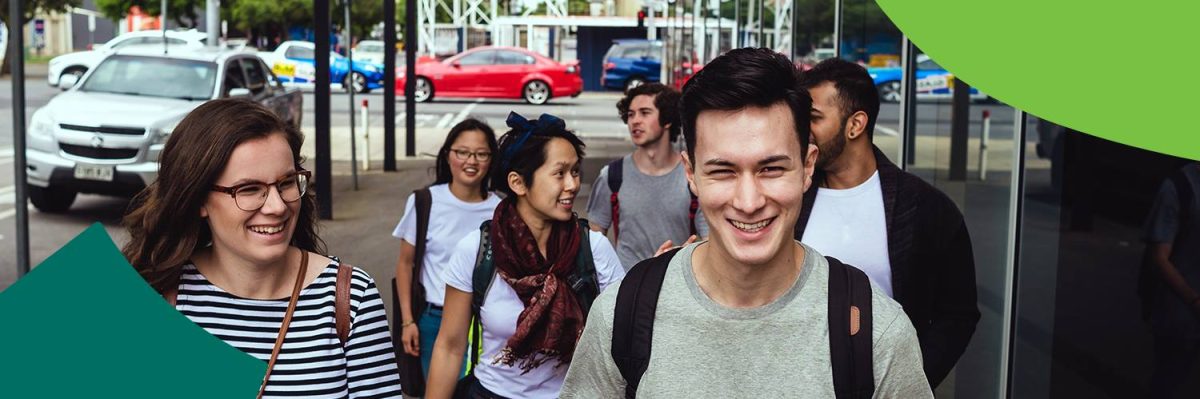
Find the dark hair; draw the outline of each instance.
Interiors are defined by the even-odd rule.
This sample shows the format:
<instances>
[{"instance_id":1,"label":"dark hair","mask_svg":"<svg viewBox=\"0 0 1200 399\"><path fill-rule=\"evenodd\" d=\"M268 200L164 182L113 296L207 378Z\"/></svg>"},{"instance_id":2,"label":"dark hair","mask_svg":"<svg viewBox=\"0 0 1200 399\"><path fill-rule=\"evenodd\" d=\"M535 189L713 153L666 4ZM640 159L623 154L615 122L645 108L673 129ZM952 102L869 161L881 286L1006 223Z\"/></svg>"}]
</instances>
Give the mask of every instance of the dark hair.
<instances>
[{"instance_id":1,"label":"dark hair","mask_svg":"<svg viewBox=\"0 0 1200 399\"><path fill-rule=\"evenodd\" d=\"M467 118L452 127L446 137L445 141L437 155L436 164L436 176L434 184L443 184L452 182L452 175L449 162L449 155L453 144L463 132L472 131L479 131L483 133L490 152L497 157L498 147L495 134L493 129L485 123L475 118ZM482 182L481 187L481 195L486 199L489 188L489 179L484 178ZM488 163L490 171L492 162L495 158L493 157Z\"/></svg>"},{"instance_id":2,"label":"dark hair","mask_svg":"<svg viewBox=\"0 0 1200 399\"><path fill-rule=\"evenodd\" d=\"M837 92L838 103L843 119L859 111L865 112L869 118L865 129L869 140L873 140L873 132L880 106L879 92L867 70L859 64L838 58L830 58L819 63L811 69L801 74L801 85L806 91L827 82L832 82Z\"/></svg>"},{"instance_id":3,"label":"dark hair","mask_svg":"<svg viewBox=\"0 0 1200 399\"><path fill-rule=\"evenodd\" d=\"M785 56L766 48L742 48L732 50L712 61L690 79L684 87L681 100L683 131L689 157L695 163L696 128L695 123L700 112L707 110L738 110L748 107L768 107L780 102L786 103L792 112L796 133L803 151L807 151L810 133L811 96L798 85L798 71L794 64Z\"/></svg>"},{"instance_id":4,"label":"dark hair","mask_svg":"<svg viewBox=\"0 0 1200 399\"><path fill-rule=\"evenodd\" d=\"M523 143L519 143L520 139L528 130L517 127L512 128L499 139L499 149L498 166L488 169L492 179L492 186L510 198L516 195L509 186L507 178L509 172L516 172L524 181L527 187L532 187L534 172L546 162L546 145L555 137L567 140L572 145L581 163L585 154L584 150L586 146L579 137L566 128L564 123L554 124L537 123L532 133Z\"/></svg>"},{"instance_id":5,"label":"dark hair","mask_svg":"<svg viewBox=\"0 0 1200 399\"><path fill-rule=\"evenodd\" d=\"M210 228L200 215L200 210L207 199L213 185L225 168L234 149L246 141L268 137L274 134L283 134L288 142L297 170L302 162L299 152L304 138L297 128L283 121L271 111L256 103L245 99L221 99L207 102L189 113L178 125L168 139L160 155L158 178L132 200L129 213L122 220L131 238L122 249L124 255L144 279L160 292L177 283L181 266L189 261L194 252L208 245L212 238ZM304 250L324 254L326 245L317 235L316 199L311 189L301 200L291 244Z\"/></svg>"},{"instance_id":6,"label":"dark hair","mask_svg":"<svg viewBox=\"0 0 1200 399\"><path fill-rule=\"evenodd\" d=\"M628 115L633 99L641 95L651 95L654 99L654 105L658 112L659 126L671 125L668 131L670 142L676 142L682 129L679 117L679 104L680 92L660 83L647 83L630 89L616 105L623 123L628 123Z\"/></svg>"}]
</instances>

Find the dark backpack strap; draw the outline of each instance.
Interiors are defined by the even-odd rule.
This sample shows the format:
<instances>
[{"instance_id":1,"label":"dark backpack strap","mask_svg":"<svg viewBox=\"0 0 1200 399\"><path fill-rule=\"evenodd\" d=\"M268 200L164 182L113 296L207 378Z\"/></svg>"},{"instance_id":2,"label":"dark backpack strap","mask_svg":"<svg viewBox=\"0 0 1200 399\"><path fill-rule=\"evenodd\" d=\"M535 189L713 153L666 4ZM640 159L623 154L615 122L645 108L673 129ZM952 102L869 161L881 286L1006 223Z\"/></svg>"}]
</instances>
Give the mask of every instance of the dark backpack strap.
<instances>
[{"instance_id":1,"label":"dark backpack strap","mask_svg":"<svg viewBox=\"0 0 1200 399\"><path fill-rule=\"evenodd\" d=\"M1174 242L1179 243L1184 236L1190 233L1190 224L1194 195L1193 188L1183 169L1182 169L1171 175L1170 179L1174 187L1177 194L1179 206L1178 215L1178 227L1176 233ZM1179 246L1173 246L1174 249Z\"/></svg>"},{"instance_id":2,"label":"dark backpack strap","mask_svg":"<svg viewBox=\"0 0 1200 399\"><path fill-rule=\"evenodd\" d=\"M351 328L350 306L353 266L345 263L340 263L338 269L335 284L335 326L340 343L345 346L348 340Z\"/></svg>"},{"instance_id":3,"label":"dark backpack strap","mask_svg":"<svg viewBox=\"0 0 1200 399\"><path fill-rule=\"evenodd\" d=\"M472 276L472 321L470 327L473 333L469 348L471 359L471 370L478 363L482 336L482 328L479 317L482 306L496 274L490 236L490 229L491 219L482 223L480 227L480 243Z\"/></svg>"},{"instance_id":4,"label":"dark backpack strap","mask_svg":"<svg viewBox=\"0 0 1200 399\"><path fill-rule=\"evenodd\" d=\"M600 292L595 263L590 244L590 228L589 223L586 219L578 218L578 226L580 234L580 245L576 260L576 269L569 279L568 283L575 295L585 315L589 312L592 304Z\"/></svg>"},{"instance_id":5,"label":"dark backpack strap","mask_svg":"<svg viewBox=\"0 0 1200 399\"><path fill-rule=\"evenodd\" d=\"M692 194L689 186L690 201L689 208L689 219L690 235L698 235L698 229L696 223L696 216L699 210L698 198L693 192Z\"/></svg>"},{"instance_id":6,"label":"dark backpack strap","mask_svg":"<svg viewBox=\"0 0 1200 399\"><path fill-rule=\"evenodd\" d=\"M623 178L623 164L624 156L608 163L607 177L607 181L610 192L611 220L611 224L613 231L614 237L619 237L619 221L620 209L618 196Z\"/></svg>"},{"instance_id":7,"label":"dark backpack strap","mask_svg":"<svg viewBox=\"0 0 1200 399\"><path fill-rule=\"evenodd\" d=\"M871 288L869 280L865 273L855 267L849 266L832 257L826 257L829 265L828 298L828 321L832 374L836 397L840 399L853 398L870 398L874 391L873 373Z\"/></svg>"},{"instance_id":8,"label":"dark backpack strap","mask_svg":"<svg viewBox=\"0 0 1200 399\"><path fill-rule=\"evenodd\" d=\"M413 268L410 280L411 287L410 291L411 297L412 314L414 318L419 318L426 305L425 296L425 288L421 283L420 275L423 268L423 263L426 250L426 246L432 203L431 191L427 187L415 191L414 196L416 216L416 223L415 248L413 262Z\"/></svg>"},{"instance_id":9,"label":"dark backpack strap","mask_svg":"<svg viewBox=\"0 0 1200 399\"><path fill-rule=\"evenodd\" d=\"M676 248L661 255L640 262L631 269L622 281L617 295L613 318L612 347L613 360L626 382L625 398L634 398L641 378L648 366L650 358L654 323L658 299L669 263L680 249Z\"/></svg>"}]
</instances>

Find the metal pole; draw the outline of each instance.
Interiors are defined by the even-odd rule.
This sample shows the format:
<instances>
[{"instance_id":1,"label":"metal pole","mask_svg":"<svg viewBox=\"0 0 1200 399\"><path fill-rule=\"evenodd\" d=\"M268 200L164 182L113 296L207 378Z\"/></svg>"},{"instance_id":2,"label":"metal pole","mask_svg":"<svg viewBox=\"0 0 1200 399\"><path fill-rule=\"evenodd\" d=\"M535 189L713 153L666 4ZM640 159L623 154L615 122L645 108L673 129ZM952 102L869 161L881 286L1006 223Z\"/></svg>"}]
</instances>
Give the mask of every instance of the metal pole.
<instances>
[{"instance_id":1,"label":"metal pole","mask_svg":"<svg viewBox=\"0 0 1200 399\"><path fill-rule=\"evenodd\" d=\"M416 157L416 136L415 123L416 105L414 96L416 79L415 73L418 43L418 20L417 0L406 0L406 9L405 48L406 53L405 112L406 143L405 156L410 157Z\"/></svg>"},{"instance_id":2,"label":"metal pole","mask_svg":"<svg viewBox=\"0 0 1200 399\"><path fill-rule=\"evenodd\" d=\"M757 39L756 47L764 47L765 33L764 29L765 13L765 0L758 0L757 21Z\"/></svg>"},{"instance_id":3,"label":"metal pole","mask_svg":"<svg viewBox=\"0 0 1200 399\"><path fill-rule=\"evenodd\" d=\"M965 181L967 174L967 158L968 148L967 144L969 132L969 92L970 88L963 80L955 78L952 85L951 129L950 160L949 181Z\"/></svg>"},{"instance_id":4,"label":"metal pole","mask_svg":"<svg viewBox=\"0 0 1200 399\"><path fill-rule=\"evenodd\" d=\"M917 107L916 98L916 75L915 70L917 49L908 37L904 35L902 50L902 67L900 112L900 121L901 135L903 144L900 146L901 154L898 159L903 159L900 165L903 171L910 165L915 164L915 151Z\"/></svg>"},{"instance_id":5,"label":"metal pole","mask_svg":"<svg viewBox=\"0 0 1200 399\"><path fill-rule=\"evenodd\" d=\"M350 133L351 155L351 159L350 168L352 173L353 189L358 192L357 155L357 139L354 107L355 103L354 99L355 95L352 49L353 45L352 39L351 20L351 1L345 0L343 6L345 18L344 29L345 45L347 61L349 68L344 84L348 93L348 108Z\"/></svg>"},{"instance_id":6,"label":"metal pole","mask_svg":"<svg viewBox=\"0 0 1200 399\"><path fill-rule=\"evenodd\" d=\"M384 134L383 165L384 171L396 171L395 152L396 139L395 134L395 118L396 108L395 99L396 39L396 0L383 0L384 20L384 92Z\"/></svg>"},{"instance_id":7,"label":"metal pole","mask_svg":"<svg viewBox=\"0 0 1200 399\"><path fill-rule=\"evenodd\" d=\"M25 87L23 21L23 1L9 1L9 40L13 42L8 45L12 51L9 55L12 77L13 141L14 145L14 173L16 225L17 278L22 277L30 271L29 239L26 174L25 131Z\"/></svg>"},{"instance_id":8,"label":"metal pole","mask_svg":"<svg viewBox=\"0 0 1200 399\"><path fill-rule=\"evenodd\" d=\"M217 47L218 45L220 28L220 0L206 0L206 19L207 47ZM328 0L323 0L322 4L328 4Z\"/></svg>"},{"instance_id":9,"label":"metal pole","mask_svg":"<svg viewBox=\"0 0 1200 399\"><path fill-rule=\"evenodd\" d=\"M981 131L981 137L979 151L979 177L981 181L985 181L987 176L988 160L988 144L990 137L990 127L991 123L989 110L982 110L983 117L981 121L982 128Z\"/></svg>"},{"instance_id":10,"label":"metal pole","mask_svg":"<svg viewBox=\"0 0 1200 399\"><path fill-rule=\"evenodd\" d=\"M316 133L315 148L316 188L319 216L327 220L333 218L330 127L330 113L331 109L330 96L330 33L331 20L329 0L314 0L315 50L315 95L314 120Z\"/></svg>"},{"instance_id":11,"label":"metal pole","mask_svg":"<svg viewBox=\"0 0 1200 399\"><path fill-rule=\"evenodd\" d=\"M362 170L366 171L370 169L370 138L369 131L370 133L369 114L368 99L364 98L362 101L361 113L361 117L363 125L363 145Z\"/></svg>"},{"instance_id":12,"label":"metal pole","mask_svg":"<svg viewBox=\"0 0 1200 399\"><path fill-rule=\"evenodd\" d=\"M167 30L167 20L168 10L167 12L168 0L162 0L161 4L160 19L162 37L163 45L163 53L165 56L168 52L168 44L166 32Z\"/></svg>"},{"instance_id":13,"label":"metal pole","mask_svg":"<svg viewBox=\"0 0 1200 399\"><path fill-rule=\"evenodd\" d=\"M843 0L834 0L834 44L835 56L840 58L842 55L841 43L842 39L842 34L843 4Z\"/></svg>"},{"instance_id":14,"label":"metal pole","mask_svg":"<svg viewBox=\"0 0 1200 399\"><path fill-rule=\"evenodd\" d=\"M734 35L733 48L741 48L741 42L740 5L742 0L733 0L734 4L734 24L733 33Z\"/></svg>"}]
</instances>

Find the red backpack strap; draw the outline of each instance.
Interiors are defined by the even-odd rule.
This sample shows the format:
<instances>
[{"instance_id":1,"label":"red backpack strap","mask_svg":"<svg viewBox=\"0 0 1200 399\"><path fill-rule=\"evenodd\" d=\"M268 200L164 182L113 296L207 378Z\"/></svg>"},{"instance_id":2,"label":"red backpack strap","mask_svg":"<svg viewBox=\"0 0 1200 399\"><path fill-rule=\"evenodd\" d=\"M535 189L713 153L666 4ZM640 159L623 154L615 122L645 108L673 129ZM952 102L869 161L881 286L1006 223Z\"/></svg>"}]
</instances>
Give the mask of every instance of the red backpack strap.
<instances>
[{"instance_id":1,"label":"red backpack strap","mask_svg":"<svg viewBox=\"0 0 1200 399\"><path fill-rule=\"evenodd\" d=\"M623 168L624 156L609 163L607 171L607 183L610 191L611 219L611 224L614 234L614 238L619 237L619 221L620 209L618 195L623 179Z\"/></svg>"},{"instance_id":2,"label":"red backpack strap","mask_svg":"<svg viewBox=\"0 0 1200 399\"><path fill-rule=\"evenodd\" d=\"M345 263L339 264L335 285L335 324L338 337L344 347L349 337L351 327L350 312L350 295L353 270L353 266Z\"/></svg>"}]
</instances>

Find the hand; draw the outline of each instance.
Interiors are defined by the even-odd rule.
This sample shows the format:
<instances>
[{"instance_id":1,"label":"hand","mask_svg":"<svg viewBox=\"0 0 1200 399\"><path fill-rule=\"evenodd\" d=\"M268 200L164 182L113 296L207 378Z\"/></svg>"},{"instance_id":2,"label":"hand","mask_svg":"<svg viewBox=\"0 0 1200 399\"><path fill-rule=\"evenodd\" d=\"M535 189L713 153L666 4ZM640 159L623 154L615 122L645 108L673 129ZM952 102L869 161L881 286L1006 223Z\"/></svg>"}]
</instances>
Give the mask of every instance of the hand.
<instances>
[{"instance_id":1,"label":"hand","mask_svg":"<svg viewBox=\"0 0 1200 399\"><path fill-rule=\"evenodd\" d=\"M416 324L412 323L402 327L402 333L401 342L405 353L412 356L420 356L419 334L419 330Z\"/></svg>"},{"instance_id":2,"label":"hand","mask_svg":"<svg viewBox=\"0 0 1200 399\"><path fill-rule=\"evenodd\" d=\"M656 251L654 256L658 256L671 250L677 248L691 244L695 242L699 238L695 235L691 235L685 243L680 246L674 246L673 242L670 240L665 241Z\"/></svg>"}]
</instances>

